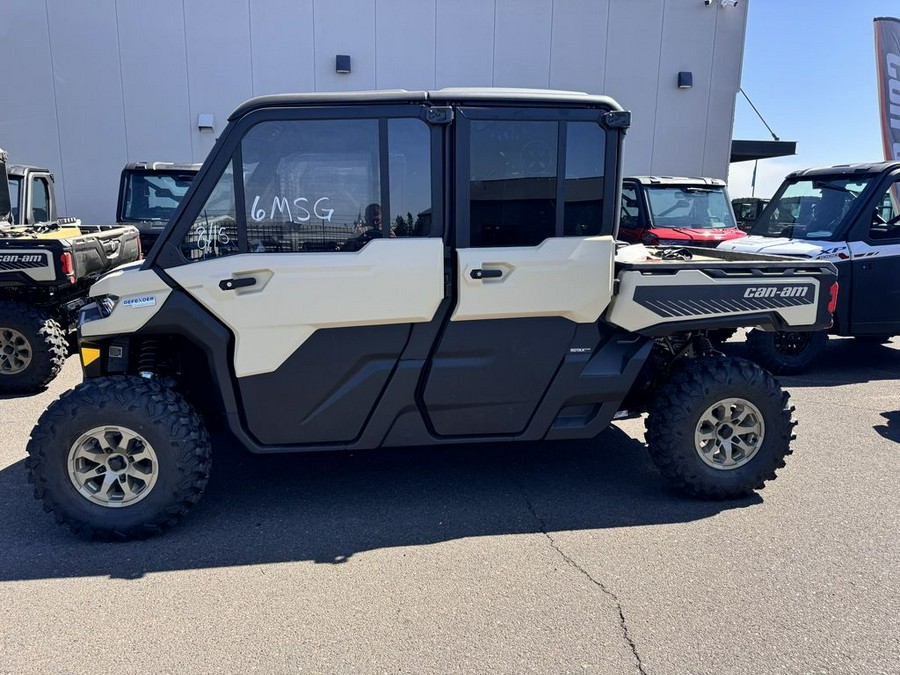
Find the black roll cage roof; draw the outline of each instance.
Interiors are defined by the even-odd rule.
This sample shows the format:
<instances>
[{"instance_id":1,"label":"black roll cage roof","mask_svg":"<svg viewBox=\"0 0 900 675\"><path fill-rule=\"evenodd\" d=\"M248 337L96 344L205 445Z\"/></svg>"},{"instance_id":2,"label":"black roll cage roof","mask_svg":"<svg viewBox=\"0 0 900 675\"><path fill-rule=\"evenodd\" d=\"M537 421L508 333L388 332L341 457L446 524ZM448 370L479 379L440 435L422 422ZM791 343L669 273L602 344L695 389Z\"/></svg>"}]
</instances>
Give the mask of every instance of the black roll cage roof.
<instances>
[{"instance_id":1,"label":"black roll cage roof","mask_svg":"<svg viewBox=\"0 0 900 675\"><path fill-rule=\"evenodd\" d=\"M288 107L308 107L322 105L369 105L375 103L392 104L408 104L465 105L488 104L493 105L531 105L594 107L617 111L624 110L612 97L579 92L538 89L470 88L446 88L433 91L381 90L369 91L300 93L263 96L250 99L239 106L229 117L228 121L234 121L252 111L263 108Z\"/></svg>"}]
</instances>

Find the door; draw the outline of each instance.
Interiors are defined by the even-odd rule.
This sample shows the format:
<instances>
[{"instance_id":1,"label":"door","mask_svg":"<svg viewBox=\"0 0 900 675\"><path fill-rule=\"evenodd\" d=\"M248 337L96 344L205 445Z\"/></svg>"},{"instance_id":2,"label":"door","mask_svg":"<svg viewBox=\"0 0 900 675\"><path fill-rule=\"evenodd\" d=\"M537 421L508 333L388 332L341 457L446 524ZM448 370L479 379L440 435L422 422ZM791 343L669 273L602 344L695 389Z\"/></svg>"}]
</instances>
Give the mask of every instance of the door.
<instances>
[{"instance_id":1,"label":"door","mask_svg":"<svg viewBox=\"0 0 900 675\"><path fill-rule=\"evenodd\" d=\"M184 212L180 249L186 263L167 268L167 273L191 296L230 329L234 336L233 368L249 431L264 445L347 443L358 437L394 369L414 323L433 321L444 296L444 246L439 234L441 205L433 202L432 173L440 186L440 163L431 151L437 131L421 120L418 107L406 106L387 117L334 110L267 112L263 119L245 118L226 134L241 140L225 142L208 175L217 167L221 175L214 189L199 189Z\"/></svg>"},{"instance_id":2,"label":"door","mask_svg":"<svg viewBox=\"0 0 900 675\"><path fill-rule=\"evenodd\" d=\"M900 189L900 176L895 176L885 188L879 191L873 208L863 214L861 223L854 230L853 241L849 242L852 262L851 329L853 334L873 333L900 334L900 207L897 202Z\"/></svg>"},{"instance_id":3,"label":"door","mask_svg":"<svg viewBox=\"0 0 900 675\"><path fill-rule=\"evenodd\" d=\"M455 301L452 314L435 348L421 396L432 430L440 436L520 435L525 430L571 346L578 325L596 321L611 300L617 177L608 175L606 132L598 123L599 111L488 109L458 109L455 124Z\"/></svg>"}]
</instances>

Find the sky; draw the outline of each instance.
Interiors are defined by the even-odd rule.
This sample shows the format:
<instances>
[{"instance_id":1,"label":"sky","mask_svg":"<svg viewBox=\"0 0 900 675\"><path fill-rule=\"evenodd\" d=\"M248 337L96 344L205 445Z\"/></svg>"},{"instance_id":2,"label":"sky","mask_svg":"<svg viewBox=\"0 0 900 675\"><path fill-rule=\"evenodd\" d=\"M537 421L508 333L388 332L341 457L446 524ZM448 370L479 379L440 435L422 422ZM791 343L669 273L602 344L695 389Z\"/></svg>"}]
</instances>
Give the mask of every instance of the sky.
<instances>
[{"instance_id":1,"label":"sky","mask_svg":"<svg viewBox=\"0 0 900 675\"><path fill-rule=\"evenodd\" d=\"M756 183L756 197L768 197L772 195L786 174L797 169L867 161L884 161L879 118L873 19L878 16L900 17L900 0L748 0L748 18L741 84L744 90L773 130L781 139L797 141L797 153L793 156L759 161ZM740 92L736 100L733 139L771 140L771 136ZM729 192L732 198L750 196L753 161L731 164L729 175Z\"/></svg>"}]
</instances>

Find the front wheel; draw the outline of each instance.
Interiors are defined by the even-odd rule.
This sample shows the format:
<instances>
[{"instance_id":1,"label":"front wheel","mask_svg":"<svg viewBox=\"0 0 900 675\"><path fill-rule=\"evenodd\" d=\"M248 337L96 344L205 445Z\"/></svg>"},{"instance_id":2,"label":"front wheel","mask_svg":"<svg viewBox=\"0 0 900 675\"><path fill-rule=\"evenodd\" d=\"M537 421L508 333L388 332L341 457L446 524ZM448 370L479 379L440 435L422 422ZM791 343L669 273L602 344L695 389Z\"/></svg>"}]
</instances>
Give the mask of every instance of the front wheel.
<instances>
[{"instance_id":1,"label":"front wheel","mask_svg":"<svg viewBox=\"0 0 900 675\"><path fill-rule=\"evenodd\" d=\"M208 481L210 465L210 441L201 419L180 395L156 381L133 377L117 376L88 380L65 394L43 413L33 431L27 449L28 479L34 486L35 497L43 502L45 510L54 513L58 523L65 524L75 533L89 538L125 540L150 536L174 524L198 501Z\"/></svg>"},{"instance_id":2,"label":"front wheel","mask_svg":"<svg viewBox=\"0 0 900 675\"><path fill-rule=\"evenodd\" d=\"M784 466L784 458L791 453L792 428L791 409L788 405L788 395L768 373L755 364L741 359L714 357L703 357L684 360L660 388L650 409L646 424L646 438L651 456L661 473L678 487L693 496L718 499L739 498L763 487L766 481L776 478L776 470Z\"/></svg>"},{"instance_id":3,"label":"front wheel","mask_svg":"<svg viewBox=\"0 0 900 675\"><path fill-rule=\"evenodd\" d=\"M752 359L774 374L783 375L799 374L807 370L825 349L828 337L826 333L821 331L811 332L768 332L754 329L748 334L747 343Z\"/></svg>"}]
</instances>

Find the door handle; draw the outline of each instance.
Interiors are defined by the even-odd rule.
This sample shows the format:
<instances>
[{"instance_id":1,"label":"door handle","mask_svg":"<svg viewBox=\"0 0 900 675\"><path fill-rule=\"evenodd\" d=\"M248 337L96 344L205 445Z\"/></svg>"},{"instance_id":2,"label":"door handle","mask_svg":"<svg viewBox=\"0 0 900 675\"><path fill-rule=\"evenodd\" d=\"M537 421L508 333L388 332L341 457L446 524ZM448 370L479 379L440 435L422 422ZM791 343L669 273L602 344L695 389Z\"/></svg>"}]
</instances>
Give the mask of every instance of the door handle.
<instances>
[{"instance_id":1,"label":"door handle","mask_svg":"<svg viewBox=\"0 0 900 675\"><path fill-rule=\"evenodd\" d=\"M502 277L503 273L501 269L473 269L470 273L470 277L476 280Z\"/></svg>"},{"instance_id":2,"label":"door handle","mask_svg":"<svg viewBox=\"0 0 900 675\"><path fill-rule=\"evenodd\" d=\"M256 284L256 277L242 277L238 278L223 279L219 283L219 288L224 291L233 290L240 288L252 286Z\"/></svg>"}]
</instances>

